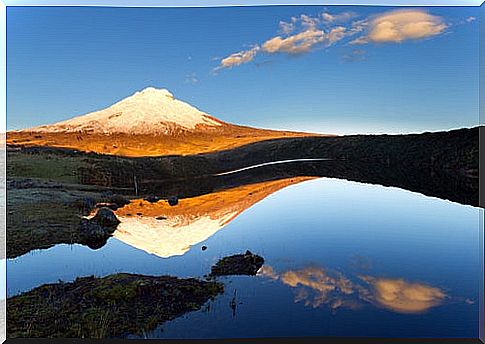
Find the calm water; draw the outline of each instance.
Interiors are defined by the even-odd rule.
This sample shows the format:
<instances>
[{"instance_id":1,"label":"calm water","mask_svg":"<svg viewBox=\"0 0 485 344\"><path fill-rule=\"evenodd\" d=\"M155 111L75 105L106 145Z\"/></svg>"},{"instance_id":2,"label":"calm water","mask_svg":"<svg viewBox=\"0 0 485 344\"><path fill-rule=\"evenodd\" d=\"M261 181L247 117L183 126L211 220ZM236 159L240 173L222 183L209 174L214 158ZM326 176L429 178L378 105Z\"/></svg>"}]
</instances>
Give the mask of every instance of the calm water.
<instances>
[{"instance_id":1,"label":"calm water","mask_svg":"<svg viewBox=\"0 0 485 344\"><path fill-rule=\"evenodd\" d=\"M147 336L174 338L294 336L311 336L477 337L479 328L480 276L483 272L480 255L483 250L483 228L480 220L483 210L398 189L334 179L321 178L290 186L270 195L246 210L210 237L191 247L185 254L162 258L113 238L101 249L94 250L78 245L58 245L50 249L37 251L7 261L8 280L7 293L13 295L45 283L72 280L78 276L95 275L102 276L117 272L128 272L152 275L203 276L219 258L249 250L264 257L265 264L260 274L254 277L224 277L225 293L200 310L164 324ZM238 302L235 309L229 307L233 297Z\"/></svg>"}]
</instances>

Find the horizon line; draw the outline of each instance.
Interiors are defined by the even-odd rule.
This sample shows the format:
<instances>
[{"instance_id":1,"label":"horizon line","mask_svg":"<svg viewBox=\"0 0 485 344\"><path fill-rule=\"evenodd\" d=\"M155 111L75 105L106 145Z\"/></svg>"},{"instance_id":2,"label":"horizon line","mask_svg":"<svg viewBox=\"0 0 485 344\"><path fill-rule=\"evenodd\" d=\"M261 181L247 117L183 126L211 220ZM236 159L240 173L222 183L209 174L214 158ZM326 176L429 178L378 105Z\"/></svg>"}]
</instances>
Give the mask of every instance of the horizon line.
<instances>
[{"instance_id":1,"label":"horizon line","mask_svg":"<svg viewBox=\"0 0 485 344\"><path fill-rule=\"evenodd\" d=\"M249 127L255 129L272 130L279 131L296 132L308 134L321 135L348 136L352 136L363 135L367 136L388 135L415 135L431 133L447 132L466 129L471 129L483 127L485 128L485 124L476 123L478 125L458 127L453 127L445 129L438 129L434 130L432 129L419 131L401 132L364 132L346 133L324 132L320 132L310 131L302 129L295 129L273 128L264 126L260 127L253 126L240 124L235 124L236 125L244 126ZM9 133L9 132L13 132L25 130L30 128L25 128L21 129L12 129L5 131L0 131L0 137ZM111 133L116 135L116 132ZM229 124L233 124L235 123L227 123Z\"/></svg>"}]
</instances>

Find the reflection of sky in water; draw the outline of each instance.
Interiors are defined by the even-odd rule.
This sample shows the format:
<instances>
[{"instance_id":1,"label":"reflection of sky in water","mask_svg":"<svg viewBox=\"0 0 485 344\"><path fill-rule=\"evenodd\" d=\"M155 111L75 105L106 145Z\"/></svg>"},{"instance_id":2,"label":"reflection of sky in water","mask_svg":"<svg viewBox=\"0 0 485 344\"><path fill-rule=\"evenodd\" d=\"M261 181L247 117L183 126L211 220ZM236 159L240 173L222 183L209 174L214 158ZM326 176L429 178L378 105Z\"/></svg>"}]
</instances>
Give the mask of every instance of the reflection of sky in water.
<instances>
[{"instance_id":1,"label":"reflection of sky in water","mask_svg":"<svg viewBox=\"0 0 485 344\"><path fill-rule=\"evenodd\" d=\"M231 277L226 279L226 293L214 301L210 311L195 312L164 325L164 332L156 331L155 336L177 337L182 334L191 337L299 335L440 336L475 337L478 331L479 277L482 272L479 262L480 242L479 209L392 188L323 178L291 186L271 195L242 214L207 240L194 246L185 255L162 259L112 238L104 248L94 251L85 247L62 245L47 250L33 252L8 262L8 293L14 293L44 283L71 279L81 275L104 275L120 271L157 275L202 276L219 257L249 250L264 256L267 266L272 268L277 280L265 277ZM235 288L240 302L234 320L229 305ZM306 284L296 283L296 276L303 282L305 276L311 278ZM319 286L315 281L327 281L327 286ZM323 294L332 284L335 289ZM209 247L205 252L199 248L203 245Z\"/></svg>"},{"instance_id":2,"label":"reflection of sky in water","mask_svg":"<svg viewBox=\"0 0 485 344\"><path fill-rule=\"evenodd\" d=\"M421 283L409 282L403 279L378 278L370 276L359 276L360 281L354 282L339 272L332 272L322 268L310 267L299 270L292 270L279 274L270 266L266 265L261 268L259 275L279 281L297 290L295 298L295 302L303 301L306 306L319 307L325 304L334 310L341 308L359 309L366 303L384 307L389 310L400 313L421 313L441 304L446 299L446 294L440 289ZM473 300L466 299L466 303L473 303Z\"/></svg>"}]
</instances>

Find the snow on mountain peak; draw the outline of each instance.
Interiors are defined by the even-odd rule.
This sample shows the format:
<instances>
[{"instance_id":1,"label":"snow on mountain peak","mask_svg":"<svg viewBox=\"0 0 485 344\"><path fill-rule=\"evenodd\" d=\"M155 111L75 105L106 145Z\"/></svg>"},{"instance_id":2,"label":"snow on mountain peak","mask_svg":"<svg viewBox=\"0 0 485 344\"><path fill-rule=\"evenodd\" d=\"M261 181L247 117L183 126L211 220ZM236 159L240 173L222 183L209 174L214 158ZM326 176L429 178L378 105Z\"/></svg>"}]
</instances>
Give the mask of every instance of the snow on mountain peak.
<instances>
[{"instance_id":1,"label":"snow on mountain peak","mask_svg":"<svg viewBox=\"0 0 485 344\"><path fill-rule=\"evenodd\" d=\"M132 96L139 96L155 98L160 97L166 97L170 99L174 100L174 96L173 95L169 90L165 89L159 89L152 87L148 87L140 91L138 91Z\"/></svg>"},{"instance_id":2,"label":"snow on mountain peak","mask_svg":"<svg viewBox=\"0 0 485 344\"><path fill-rule=\"evenodd\" d=\"M152 87L147 87L105 109L77 117L50 125L45 125L28 129L28 131L53 132L66 132L89 131L106 134L113 133L148 134L168 134L178 129L185 130L194 130L199 126L211 127L220 126L224 123L211 117L192 106L175 98L171 92L166 89L159 89Z\"/></svg>"}]
</instances>

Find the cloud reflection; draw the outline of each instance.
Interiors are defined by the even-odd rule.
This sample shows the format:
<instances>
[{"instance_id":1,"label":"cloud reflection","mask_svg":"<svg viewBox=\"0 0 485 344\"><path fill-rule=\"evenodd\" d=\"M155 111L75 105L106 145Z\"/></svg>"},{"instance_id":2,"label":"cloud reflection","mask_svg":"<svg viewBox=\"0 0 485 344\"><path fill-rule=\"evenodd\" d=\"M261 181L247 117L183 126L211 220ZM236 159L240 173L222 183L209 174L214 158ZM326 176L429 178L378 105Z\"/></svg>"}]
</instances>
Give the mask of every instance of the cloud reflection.
<instances>
[{"instance_id":1,"label":"cloud reflection","mask_svg":"<svg viewBox=\"0 0 485 344\"><path fill-rule=\"evenodd\" d=\"M422 313L443 303L447 296L441 289L422 283L408 281L401 279L380 278L371 276L358 276L353 280L336 271L332 271L319 267L309 267L298 270L289 270L279 274L270 266L263 266L257 274L274 280L278 280L284 284L296 290L295 302L302 302L307 306L316 308L325 305L334 310L341 308L352 309L358 309L367 304L387 309L397 313Z\"/></svg>"},{"instance_id":2,"label":"cloud reflection","mask_svg":"<svg viewBox=\"0 0 485 344\"><path fill-rule=\"evenodd\" d=\"M399 313L422 313L433 307L440 305L446 297L446 294L440 289L423 284L408 282L402 279L391 279L377 278L366 276L361 278L372 286L374 300L381 306Z\"/></svg>"}]
</instances>

